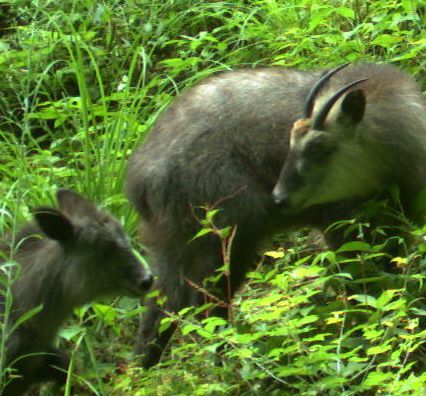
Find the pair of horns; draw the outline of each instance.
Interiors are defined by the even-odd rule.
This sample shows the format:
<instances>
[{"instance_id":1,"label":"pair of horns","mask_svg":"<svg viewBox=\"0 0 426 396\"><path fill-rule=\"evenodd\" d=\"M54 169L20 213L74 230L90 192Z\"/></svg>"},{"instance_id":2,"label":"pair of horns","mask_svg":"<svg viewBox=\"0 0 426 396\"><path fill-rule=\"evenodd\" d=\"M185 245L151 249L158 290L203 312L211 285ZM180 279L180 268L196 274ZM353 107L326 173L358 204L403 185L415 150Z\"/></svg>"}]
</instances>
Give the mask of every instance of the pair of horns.
<instances>
[{"instance_id":1,"label":"pair of horns","mask_svg":"<svg viewBox=\"0 0 426 396\"><path fill-rule=\"evenodd\" d=\"M332 76L342 69L348 66L351 63L346 63L338 66L324 74L311 89L305 101L303 113L303 118L306 119L311 118L313 110L315 100L319 92L330 79ZM335 93L322 107L315 118L312 123L312 129L322 129L324 126L325 120L328 114L332 107L339 98L349 90L360 83L369 79L369 76L352 82L348 84Z\"/></svg>"}]
</instances>

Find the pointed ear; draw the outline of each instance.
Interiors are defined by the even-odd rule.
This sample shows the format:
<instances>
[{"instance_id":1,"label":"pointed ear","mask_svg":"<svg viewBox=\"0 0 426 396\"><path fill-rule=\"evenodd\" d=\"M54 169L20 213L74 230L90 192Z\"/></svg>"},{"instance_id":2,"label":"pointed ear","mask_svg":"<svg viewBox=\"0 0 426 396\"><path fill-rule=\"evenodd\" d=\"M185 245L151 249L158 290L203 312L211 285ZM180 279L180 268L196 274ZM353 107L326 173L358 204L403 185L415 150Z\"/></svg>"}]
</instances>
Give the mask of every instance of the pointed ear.
<instances>
[{"instance_id":1,"label":"pointed ear","mask_svg":"<svg viewBox=\"0 0 426 396\"><path fill-rule=\"evenodd\" d=\"M56 240L60 242L67 242L73 239L75 232L75 228L70 219L65 215L59 211L55 209L51 208L44 208L42 207L35 210L33 215L38 225L46 236L52 239Z\"/></svg>"},{"instance_id":2,"label":"pointed ear","mask_svg":"<svg viewBox=\"0 0 426 396\"><path fill-rule=\"evenodd\" d=\"M78 193L72 190L68 189L59 189L56 194L59 207L62 212L71 217L92 217L97 213L97 209L95 205Z\"/></svg>"},{"instance_id":3,"label":"pointed ear","mask_svg":"<svg viewBox=\"0 0 426 396\"><path fill-rule=\"evenodd\" d=\"M344 98L341 105L340 113L338 117L339 122L351 125L355 125L359 123L362 119L364 115L365 111L366 103L366 99L363 90L353 90L348 93Z\"/></svg>"}]
</instances>

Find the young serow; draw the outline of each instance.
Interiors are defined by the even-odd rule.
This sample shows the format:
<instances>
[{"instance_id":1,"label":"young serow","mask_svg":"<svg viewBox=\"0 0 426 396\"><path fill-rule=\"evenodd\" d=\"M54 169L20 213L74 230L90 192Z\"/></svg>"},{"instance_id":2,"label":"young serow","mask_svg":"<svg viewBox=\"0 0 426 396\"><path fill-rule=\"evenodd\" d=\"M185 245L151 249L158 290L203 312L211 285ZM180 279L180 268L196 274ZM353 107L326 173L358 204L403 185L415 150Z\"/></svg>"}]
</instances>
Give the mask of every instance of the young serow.
<instances>
[{"instance_id":1,"label":"young serow","mask_svg":"<svg viewBox=\"0 0 426 396\"><path fill-rule=\"evenodd\" d=\"M411 77L392 66L366 64L348 67L336 72L325 81L326 85L313 94L306 103L302 118L295 122L291 131L289 151L284 152L285 163L273 192L274 200L287 210L302 212L307 208L320 204L336 202L349 199L367 200L376 194L382 192L391 185L398 185L404 210L409 216L414 214L411 206L413 198L426 184L426 104L419 88Z\"/></svg>"},{"instance_id":2,"label":"young serow","mask_svg":"<svg viewBox=\"0 0 426 396\"><path fill-rule=\"evenodd\" d=\"M47 381L65 382L67 367L67 359L64 353L55 349L52 344L59 328L72 313L72 309L92 301L102 296L125 296L142 297L152 284L152 276L148 270L144 268L134 254L119 222L109 214L97 208L85 198L71 190L61 189L57 192L58 209L45 207L37 209L34 213L35 223L25 225L12 241L5 241L0 244L0 249L4 257L11 257L17 264L18 275L11 288L13 298L9 323L6 350L6 364L10 366L11 374L3 395L23 395L32 384ZM38 307L40 311L10 332L15 321L24 314ZM5 313L3 296L0 308L0 313Z\"/></svg>"}]
</instances>

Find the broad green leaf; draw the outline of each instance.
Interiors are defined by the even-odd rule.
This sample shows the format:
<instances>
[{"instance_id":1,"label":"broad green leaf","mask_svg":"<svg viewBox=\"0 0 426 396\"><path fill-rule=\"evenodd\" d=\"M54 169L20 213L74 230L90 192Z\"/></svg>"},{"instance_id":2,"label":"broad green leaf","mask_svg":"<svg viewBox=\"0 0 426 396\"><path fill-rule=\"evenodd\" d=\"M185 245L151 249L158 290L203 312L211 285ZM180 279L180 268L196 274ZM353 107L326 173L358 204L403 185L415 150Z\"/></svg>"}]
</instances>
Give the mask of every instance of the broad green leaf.
<instances>
[{"instance_id":1,"label":"broad green leaf","mask_svg":"<svg viewBox=\"0 0 426 396\"><path fill-rule=\"evenodd\" d=\"M196 327L198 328L195 328L196 333L202 337L209 340L212 339L214 339L215 335L205 329L201 327Z\"/></svg>"},{"instance_id":2,"label":"broad green leaf","mask_svg":"<svg viewBox=\"0 0 426 396\"><path fill-rule=\"evenodd\" d=\"M112 325L117 317L117 314L114 308L108 305L100 304L93 304L93 308L96 314L100 318L106 323L110 325Z\"/></svg>"},{"instance_id":3,"label":"broad green leaf","mask_svg":"<svg viewBox=\"0 0 426 396\"><path fill-rule=\"evenodd\" d=\"M421 316L426 316L426 309L416 308L417 307L414 307L410 308L410 310L411 311L415 314Z\"/></svg>"},{"instance_id":4,"label":"broad green leaf","mask_svg":"<svg viewBox=\"0 0 426 396\"><path fill-rule=\"evenodd\" d=\"M277 372L278 372L279 376L283 377L294 376L299 376L299 375L303 376L308 375L310 374L310 370L308 366L298 367L287 367L284 365L279 368Z\"/></svg>"},{"instance_id":5,"label":"broad green leaf","mask_svg":"<svg viewBox=\"0 0 426 396\"><path fill-rule=\"evenodd\" d=\"M228 324L228 322L222 318L218 317L209 317L202 322L206 330L213 332L215 331L217 327L223 326Z\"/></svg>"},{"instance_id":6,"label":"broad green leaf","mask_svg":"<svg viewBox=\"0 0 426 396\"><path fill-rule=\"evenodd\" d=\"M403 308L405 309L407 304L406 300L402 298L400 298L386 305L381 309L384 311L395 311L399 310Z\"/></svg>"},{"instance_id":7,"label":"broad green leaf","mask_svg":"<svg viewBox=\"0 0 426 396\"><path fill-rule=\"evenodd\" d=\"M366 355L375 355L383 353L388 351L393 347L389 344L385 345L380 345L373 347L368 348L366 353L368 354Z\"/></svg>"},{"instance_id":8,"label":"broad green leaf","mask_svg":"<svg viewBox=\"0 0 426 396\"><path fill-rule=\"evenodd\" d=\"M348 18L353 19L355 18L355 12L353 9L346 7L338 7L337 9L336 7L336 12L341 15Z\"/></svg>"},{"instance_id":9,"label":"broad green leaf","mask_svg":"<svg viewBox=\"0 0 426 396\"><path fill-rule=\"evenodd\" d=\"M320 273L325 271L325 267L313 266L302 266L304 267L299 267L294 269L292 272L292 276L297 279L305 278L308 277L318 276Z\"/></svg>"},{"instance_id":10,"label":"broad green leaf","mask_svg":"<svg viewBox=\"0 0 426 396\"><path fill-rule=\"evenodd\" d=\"M68 341L70 341L77 335L85 332L86 331L84 327L76 326L72 326L70 327L64 328L59 331L59 334L60 336Z\"/></svg>"},{"instance_id":11,"label":"broad green leaf","mask_svg":"<svg viewBox=\"0 0 426 396\"><path fill-rule=\"evenodd\" d=\"M332 389L340 387L345 384L346 380L346 378L344 378L336 376L332 375L334 376L329 376L321 379L321 384L327 388L328 389Z\"/></svg>"},{"instance_id":12,"label":"broad green leaf","mask_svg":"<svg viewBox=\"0 0 426 396\"><path fill-rule=\"evenodd\" d=\"M318 262L323 263L329 263L333 265L337 264L337 262L336 255L334 251L327 251L318 254L315 256L312 262L312 265L316 265Z\"/></svg>"},{"instance_id":13,"label":"broad green leaf","mask_svg":"<svg viewBox=\"0 0 426 396\"><path fill-rule=\"evenodd\" d=\"M235 356L241 359L245 359L250 358L253 356L253 352L251 349L247 348L238 348L235 352Z\"/></svg>"},{"instance_id":14,"label":"broad green leaf","mask_svg":"<svg viewBox=\"0 0 426 396\"><path fill-rule=\"evenodd\" d=\"M352 241L354 242L349 242L342 245L336 252L337 253L349 252L356 251L368 251L372 248L371 247L368 243L359 241Z\"/></svg>"},{"instance_id":15,"label":"broad green leaf","mask_svg":"<svg viewBox=\"0 0 426 396\"><path fill-rule=\"evenodd\" d=\"M353 295L347 298L350 300L355 300L359 302L364 305L371 306L369 307L377 308L377 302L376 298L373 297L365 294L360 294L356 295Z\"/></svg>"},{"instance_id":16,"label":"broad green leaf","mask_svg":"<svg viewBox=\"0 0 426 396\"><path fill-rule=\"evenodd\" d=\"M370 372L367 377L365 381L361 384L364 386L369 388L370 387L374 386L383 385L386 381L393 380L395 375L391 372L386 373L382 372Z\"/></svg>"},{"instance_id":17,"label":"broad green leaf","mask_svg":"<svg viewBox=\"0 0 426 396\"><path fill-rule=\"evenodd\" d=\"M392 300L393 298L400 290L396 289L390 289L384 291L377 300L376 302L376 306L378 309L382 308Z\"/></svg>"},{"instance_id":18,"label":"broad green leaf","mask_svg":"<svg viewBox=\"0 0 426 396\"><path fill-rule=\"evenodd\" d=\"M402 37L397 37L392 35L386 34L382 34L378 36L371 42L372 44L380 46L384 48L388 48L398 43L402 40Z\"/></svg>"},{"instance_id":19,"label":"broad green leaf","mask_svg":"<svg viewBox=\"0 0 426 396\"><path fill-rule=\"evenodd\" d=\"M195 331L196 333L199 329L199 326L197 326L191 323L188 323L183 326L181 326L181 331L183 335L187 335L190 333Z\"/></svg>"}]
</instances>

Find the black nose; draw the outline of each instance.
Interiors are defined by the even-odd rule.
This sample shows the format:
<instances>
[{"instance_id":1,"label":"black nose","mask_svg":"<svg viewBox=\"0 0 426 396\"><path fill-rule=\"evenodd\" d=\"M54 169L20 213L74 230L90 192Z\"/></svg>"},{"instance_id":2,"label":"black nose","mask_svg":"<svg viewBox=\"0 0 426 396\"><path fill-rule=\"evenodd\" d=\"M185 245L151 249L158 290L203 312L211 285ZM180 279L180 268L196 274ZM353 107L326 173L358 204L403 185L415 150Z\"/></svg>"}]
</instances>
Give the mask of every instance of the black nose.
<instances>
[{"instance_id":1,"label":"black nose","mask_svg":"<svg viewBox=\"0 0 426 396\"><path fill-rule=\"evenodd\" d=\"M153 278L152 274L148 274L141 280L140 285L141 289L148 290L149 290L153 283Z\"/></svg>"}]
</instances>

